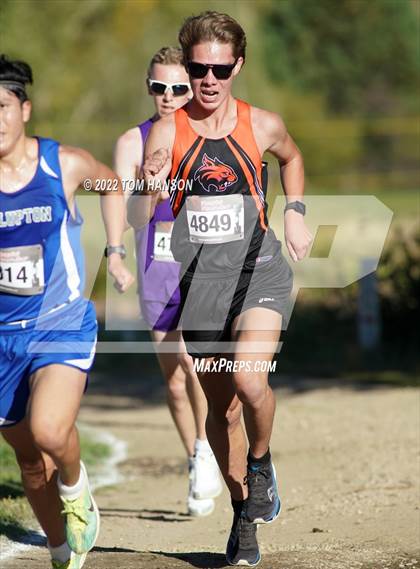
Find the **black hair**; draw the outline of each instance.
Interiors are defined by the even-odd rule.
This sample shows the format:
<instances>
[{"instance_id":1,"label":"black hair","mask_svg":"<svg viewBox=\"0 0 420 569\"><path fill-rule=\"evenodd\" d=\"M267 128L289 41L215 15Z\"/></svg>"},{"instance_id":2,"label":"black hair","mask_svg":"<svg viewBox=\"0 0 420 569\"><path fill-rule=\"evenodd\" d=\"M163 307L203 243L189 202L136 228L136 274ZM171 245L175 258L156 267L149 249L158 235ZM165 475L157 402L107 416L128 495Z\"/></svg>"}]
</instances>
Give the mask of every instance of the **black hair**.
<instances>
[{"instance_id":1,"label":"black hair","mask_svg":"<svg viewBox=\"0 0 420 569\"><path fill-rule=\"evenodd\" d=\"M33 84L33 79L31 67L25 62L17 60L11 60L4 54L0 54L0 85L17 96L22 103L29 99L26 92L26 84Z\"/></svg>"}]
</instances>

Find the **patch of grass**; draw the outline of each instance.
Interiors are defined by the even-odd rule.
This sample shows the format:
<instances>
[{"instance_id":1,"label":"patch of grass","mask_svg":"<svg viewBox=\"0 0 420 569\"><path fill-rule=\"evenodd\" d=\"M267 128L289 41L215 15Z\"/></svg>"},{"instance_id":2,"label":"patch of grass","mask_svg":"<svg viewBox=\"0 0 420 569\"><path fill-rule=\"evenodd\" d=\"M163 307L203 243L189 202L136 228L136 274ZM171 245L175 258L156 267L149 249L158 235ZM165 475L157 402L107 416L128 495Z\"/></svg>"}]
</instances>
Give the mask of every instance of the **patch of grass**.
<instances>
[{"instance_id":1,"label":"patch of grass","mask_svg":"<svg viewBox=\"0 0 420 569\"><path fill-rule=\"evenodd\" d=\"M110 457L112 450L110 446L103 442L98 442L91 438L88 433L83 432L80 434L80 438L81 450L82 458L87 467L94 467L105 460Z\"/></svg>"},{"instance_id":2,"label":"patch of grass","mask_svg":"<svg viewBox=\"0 0 420 569\"><path fill-rule=\"evenodd\" d=\"M420 387L420 375L414 373L404 372L400 370L387 370L379 371L357 371L350 374L344 374L344 378L358 381L388 385L398 387Z\"/></svg>"},{"instance_id":3,"label":"patch of grass","mask_svg":"<svg viewBox=\"0 0 420 569\"><path fill-rule=\"evenodd\" d=\"M25 497L14 498L16 497L8 497L0 500L0 534L3 533L8 536L21 535L27 531L26 528L29 526L35 527L36 522L28 502Z\"/></svg>"},{"instance_id":4,"label":"patch of grass","mask_svg":"<svg viewBox=\"0 0 420 569\"><path fill-rule=\"evenodd\" d=\"M26 533L26 527L36 527L36 522L31 509L25 497L21 483L20 471L16 462L14 452L10 446L5 443L3 439L0 439L0 534L4 534L13 539ZM88 468L94 469L100 463L107 459L111 453L111 448L106 444L102 442L97 442L87 433L82 433L80 438L81 444L82 457Z\"/></svg>"},{"instance_id":5,"label":"patch of grass","mask_svg":"<svg viewBox=\"0 0 420 569\"><path fill-rule=\"evenodd\" d=\"M20 483L20 475L18 469L17 471L15 456L14 452L9 445L4 442L2 438L0 438L0 485L4 481Z\"/></svg>"}]
</instances>

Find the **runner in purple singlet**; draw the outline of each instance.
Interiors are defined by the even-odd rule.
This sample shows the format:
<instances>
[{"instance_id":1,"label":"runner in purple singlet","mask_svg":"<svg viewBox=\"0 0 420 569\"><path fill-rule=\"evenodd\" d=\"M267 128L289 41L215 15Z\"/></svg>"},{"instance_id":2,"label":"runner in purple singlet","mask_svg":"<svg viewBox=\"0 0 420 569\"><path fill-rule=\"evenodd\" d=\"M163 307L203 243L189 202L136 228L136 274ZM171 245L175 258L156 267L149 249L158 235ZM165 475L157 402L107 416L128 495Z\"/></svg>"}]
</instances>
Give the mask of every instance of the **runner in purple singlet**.
<instances>
[{"instance_id":1,"label":"runner in purple singlet","mask_svg":"<svg viewBox=\"0 0 420 569\"><path fill-rule=\"evenodd\" d=\"M182 338L181 331L177 329L180 315L179 264L174 261L170 248L170 238L174 218L168 199L156 208L154 216L146 227L136 231L137 270L139 297L142 316L150 327L153 340L157 346L166 342L178 343L178 353L166 353L157 349L157 355L167 386L167 400L170 411L188 456L190 485L187 504L189 515L202 516L210 514L214 508L214 497L218 496L222 489L218 468L206 437L205 426L207 407L205 397L193 368L191 357L187 355ZM182 52L179 48L165 47L155 54L149 66L147 80L149 94L154 97L156 112L152 118L127 131L118 139L115 154L115 169L127 187L129 181L137 179L143 160L143 151L146 139L153 122L183 106L191 96L188 75L182 63Z\"/></svg>"}]
</instances>

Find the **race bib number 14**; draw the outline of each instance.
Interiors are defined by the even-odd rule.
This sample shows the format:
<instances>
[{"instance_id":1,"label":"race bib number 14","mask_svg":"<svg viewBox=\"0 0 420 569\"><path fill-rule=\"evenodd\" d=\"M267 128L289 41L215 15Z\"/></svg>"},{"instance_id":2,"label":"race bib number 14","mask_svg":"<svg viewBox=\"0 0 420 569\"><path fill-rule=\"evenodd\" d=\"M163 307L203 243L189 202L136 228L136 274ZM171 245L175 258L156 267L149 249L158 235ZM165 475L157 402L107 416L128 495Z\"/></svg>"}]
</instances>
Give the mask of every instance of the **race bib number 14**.
<instances>
[{"instance_id":1,"label":"race bib number 14","mask_svg":"<svg viewBox=\"0 0 420 569\"><path fill-rule=\"evenodd\" d=\"M22 246L0 249L0 291L11 294L27 296L41 294L44 290L44 271L43 250L42 245L32 245L30 246Z\"/></svg>"}]
</instances>

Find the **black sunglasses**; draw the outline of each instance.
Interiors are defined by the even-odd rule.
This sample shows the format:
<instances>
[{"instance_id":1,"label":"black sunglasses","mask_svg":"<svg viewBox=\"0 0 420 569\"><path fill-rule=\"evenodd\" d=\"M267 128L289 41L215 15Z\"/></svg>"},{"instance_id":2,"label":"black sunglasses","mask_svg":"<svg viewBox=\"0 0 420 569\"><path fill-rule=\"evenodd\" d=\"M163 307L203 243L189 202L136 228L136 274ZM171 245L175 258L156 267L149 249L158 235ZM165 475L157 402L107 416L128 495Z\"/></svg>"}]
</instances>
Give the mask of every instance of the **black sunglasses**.
<instances>
[{"instance_id":1,"label":"black sunglasses","mask_svg":"<svg viewBox=\"0 0 420 569\"><path fill-rule=\"evenodd\" d=\"M155 95L164 95L167 90L169 89L174 97L182 96L187 94L190 88L189 83L169 83L148 79L148 83L150 91Z\"/></svg>"},{"instance_id":2,"label":"black sunglasses","mask_svg":"<svg viewBox=\"0 0 420 569\"><path fill-rule=\"evenodd\" d=\"M190 61L187 64L187 68L189 73L192 78L200 79L204 78L207 74L209 69L211 69L213 74L217 79L221 80L228 79L231 75L234 68L236 66L237 60L232 64L206 64Z\"/></svg>"}]
</instances>

